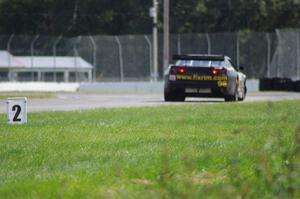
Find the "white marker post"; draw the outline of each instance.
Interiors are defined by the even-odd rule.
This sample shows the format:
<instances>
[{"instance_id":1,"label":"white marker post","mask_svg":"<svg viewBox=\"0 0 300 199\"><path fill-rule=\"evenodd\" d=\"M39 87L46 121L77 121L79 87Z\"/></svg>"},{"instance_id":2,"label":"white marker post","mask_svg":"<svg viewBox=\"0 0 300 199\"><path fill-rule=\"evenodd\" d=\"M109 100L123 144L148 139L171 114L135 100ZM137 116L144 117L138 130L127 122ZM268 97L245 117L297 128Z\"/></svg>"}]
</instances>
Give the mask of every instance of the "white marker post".
<instances>
[{"instance_id":1,"label":"white marker post","mask_svg":"<svg viewBox=\"0 0 300 199\"><path fill-rule=\"evenodd\" d=\"M7 108L8 124L26 124L27 122L27 98L8 98L7 103Z\"/></svg>"}]
</instances>

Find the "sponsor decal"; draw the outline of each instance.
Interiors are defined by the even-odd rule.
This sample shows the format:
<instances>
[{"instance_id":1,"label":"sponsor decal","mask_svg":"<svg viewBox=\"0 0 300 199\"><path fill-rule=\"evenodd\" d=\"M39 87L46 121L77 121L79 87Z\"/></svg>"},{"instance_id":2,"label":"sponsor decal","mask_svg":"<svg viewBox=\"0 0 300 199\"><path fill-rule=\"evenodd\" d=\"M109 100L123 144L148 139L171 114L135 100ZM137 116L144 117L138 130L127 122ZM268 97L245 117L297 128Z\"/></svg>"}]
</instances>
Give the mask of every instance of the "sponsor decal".
<instances>
[{"instance_id":1,"label":"sponsor decal","mask_svg":"<svg viewBox=\"0 0 300 199\"><path fill-rule=\"evenodd\" d=\"M218 81L218 86L221 87L227 87L228 83L227 85L227 81Z\"/></svg>"},{"instance_id":2,"label":"sponsor decal","mask_svg":"<svg viewBox=\"0 0 300 199\"><path fill-rule=\"evenodd\" d=\"M177 75L176 78L176 80L182 80L199 81L217 81L218 88L219 87L226 87L228 86L227 79L228 81L228 77L226 76L198 76L194 75L194 76L181 75Z\"/></svg>"},{"instance_id":3,"label":"sponsor decal","mask_svg":"<svg viewBox=\"0 0 300 199\"><path fill-rule=\"evenodd\" d=\"M170 81L176 81L176 76L174 75L170 75L169 78Z\"/></svg>"},{"instance_id":4,"label":"sponsor decal","mask_svg":"<svg viewBox=\"0 0 300 199\"><path fill-rule=\"evenodd\" d=\"M227 83L227 76L195 76L197 75L191 76L181 75L177 75L176 78L176 80L184 80L201 81L226 81Z\"/></svg>"}]
</instances>

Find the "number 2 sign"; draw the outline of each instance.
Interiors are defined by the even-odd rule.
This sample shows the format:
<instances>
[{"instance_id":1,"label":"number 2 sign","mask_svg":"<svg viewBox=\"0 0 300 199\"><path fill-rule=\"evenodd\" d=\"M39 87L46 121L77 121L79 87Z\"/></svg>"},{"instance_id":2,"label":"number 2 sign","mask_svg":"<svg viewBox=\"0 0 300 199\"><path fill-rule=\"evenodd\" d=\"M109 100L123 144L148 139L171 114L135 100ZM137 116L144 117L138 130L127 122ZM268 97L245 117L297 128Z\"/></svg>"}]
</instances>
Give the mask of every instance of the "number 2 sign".
<instances>
[{"instance_id":1,"label":"number 2 sign","mask_svg":"<svg viewBox=\"0 0 300 199\"><path fill-rule=\"evenodd\" d=\"M27 123L27 98L8 98L7 103L7 107L8 123L11 124L23 124Z\"/></svg>"}]
</instances>

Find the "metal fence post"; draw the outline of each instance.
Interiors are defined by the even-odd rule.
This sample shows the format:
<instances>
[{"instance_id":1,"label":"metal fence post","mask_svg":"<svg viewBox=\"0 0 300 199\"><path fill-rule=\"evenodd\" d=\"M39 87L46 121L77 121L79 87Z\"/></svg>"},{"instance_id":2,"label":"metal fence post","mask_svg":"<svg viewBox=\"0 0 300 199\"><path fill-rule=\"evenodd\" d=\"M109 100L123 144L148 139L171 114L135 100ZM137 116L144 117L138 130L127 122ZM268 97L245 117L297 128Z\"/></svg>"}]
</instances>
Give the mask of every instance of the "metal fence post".
<instances>
[{"instance_id":1,"label":"metal fence post","mask_svg":"<svg viewBox=\"0 0 300 199\"><path fill-rule=\"evenodd\" d=\"M40 35L36 35L34 39L32 41L30 45L31 55L31 67L33 71L34 65L34 45L37 40L38 40L39 36ZM34 81L34 72L32 71L31 73L32 77L31 75L32 81Z\"/></svg>"},{"instance_id":2,"label":"metal fence post","mask_svg":"<svg viewBox=\"0 0 300 199\"><path fill-rule=\"evenodd\" d=\"M236 61L237 67L240 67L240 43L239 42L240 36L239 32L237 32L236 45Z\"/></svg>"},{"instance_id":3,"label":"metal fence post","mask_svg":"<svg viewBox=\"0 0 300 199\"><path fill-rule=\"evenodd\" d=\"M54 68L54 79L55 83L57 79L56 76L56 71L57 65L56 61L57 51L57 46L60 41L63 37L61 34L55 41L53 45L53 62L54 66L53 64Z\"/></svg>"},{"instance_id":4,"label":"metal fence post","mask_svg":"<svg viewBox=\"0 0 300 199\"><path fill-rule=\"evenodd\" d=\"M276 66L276 77L279 78L279 64L277 63L281 63L281 55L282 57L281 53L282 54L281 50L282 52L281 47L281 43L282 43L280 39L280 32L277 28L276 31L276 33L278 41L278 47L279 45L278 50L278 58Z\"/></svg>"},{"instance_id":5,"label":"metal fence post","mask_svg":"<svg viewBox=\"0 0 300 199\"><path fill-rule=\"evenodd\" d=\"M150 16L152 16L153 20L153 29L152 33L153 37L152 42L152 52L153 62L152 62L153 67L153 71L151 79L152 79L155 81L157 81L159 76L158 69L158 24L158 11L159 13L158 4L158 0L153 0L153 7L151 8L152 12L151 11Z\"/></svg>"},{"instance_id":6,"label":"metal fence post","mask_svg":"<svg viewBox=\"0 0 300 199\"><path fill-rule=\"evenodd\" d=\"M210 37L208 33L204 34L206 35L207 45L207 54L211 54L211 42Z\"/></svg>"},{"instance_id":7,"label":"metal fence post","mask_svg":"<svg viewBox=\"0 0 300 199\"><path fill-rule=\"evenodd\" d=\"M163 71L164 71L168 68L170 59L170 0L164 0L163 17Z\"/></svg>"},{"instance_id":8,"label":"metal fence post","mask_svg":"<svg viewBox=\"0 0 300 199\"><path fill-rule=\"evenodd\" d=\"M179 32L177 35L177 54L181 54L181 35Z\"/></svg>"},{"instance_id":9,"label":"metal fence post","mask_svg":"<svg viewBox=\"0 0 300 199\"><path fill-rule=\"evenodd\" d=\"M7 46L8 60L7 59L8 63L8 69L9 67L8 72L8 80L11 81L12 81L12 75L10 70L11 66L11 58L10 54L11 56L10 50L11 52L11 43L15 35L13 33L9 38L8 43L7 41Z\"/></svg>"},{"instance_id":10,"label":"metal fence post","mask_svg":"<svg viewBox=\"0 0 300 199\"><path fill-rule=\"evenodd\" d=\"M94 66L93 71L94 69L93 73L94 71L93 76L93 81L96 82L96 76L97 68L96 70L97 60L97 46L95 41L93 37L91 36L89 36L89 38L93 46L93 68Z\"/></svg>"},{"instance_id":11,"label":"metal fence post","mask_svg":"<svg viewBox=\"0 0 300 199\"><path fill-rule=\"evenodd\" d=\"M154 80L154 76L152 68L153 67L152 54L153 50L152 52L152 45L150 40L147 35L144 35L144 37L148 45L149 49L149 63L150 67L149 65L150 69L150 81L152 82Z\"/></svg>"},{"instance_id":12,"label":"metal fence post","mask_svg":"<svg viewBox=\"0 0 300 199\"><path fill-rule=\"evenodd\" d=\"M299 47L300 47L299 41L300 43L299 39L300 41L299 34L299 29L297 29L297 36L296 34L297 40L297 56L296 54L297 60L296 58L297 62L297 80L299 80L300 78L300 64L299 66L300 61L299 58L300 60L299 54L299 49L300 51Z\"/></svg>"},{"instance_id":13,"label":"metal fence post","mask_svg":"<svg viewBox=\"0 0 300 199\"><path fill-rule=\"evenodd\" d=\"M74 57L75 74L75 81L78 82L78 69L77 62L77 58L79 55L77 47L78 43L80 43L81 39L81 36L78 36L74 43L73 42Z\"/></svg>"},{"instance_id":14,"label":"metal fence post","mask_svg":"<svg viewBox=\"0 0 300 199\"><path fill-rule=\"evenodd\" d=\"M10 55L11 47L11 43L15 35L13 33L9 38L8 42L7 43L7 50L9 54L8 56L8 66L10 67L11 65L11 58L10 60L11 57L9 55Z\"/></svg>"},{"instance_id":15,"label":"metal fence post","mask_svg":"<svg viewBox=\"0 0 300 199\"><path fill-rule=\"evenodd\" d=\"M271 74L270 75L271 69L271 62L270 64L271 60L271 43L270 34L268 33L266 33L267 47L267 77L270 78Z\"/></svg>"},{"instance_id":16,"label":"metal fence post","mask_svg":"<svg viewBox=\"0 0 300 199\"><path fill-rule=\"evenodd\" d=\"M120 72L120 79L122 83L124 80L124 72L123 59L122 50L122 46L118 36L115 36L115 39L118 45L119 51L119 56Z\"/></svg>"},{"instance_id":17,"label":"metal fence post","mask_svg":"<svg viewBox=\"0 0 300 199\"><path fill-rule=\"evenodd\" d=\"M34 39L32 41L30 45L31 55L31 66L33 69L34 65L34 45L37 40L38 40L39 36L40 35L36 35Z\"/></svg>"}]
</instances>

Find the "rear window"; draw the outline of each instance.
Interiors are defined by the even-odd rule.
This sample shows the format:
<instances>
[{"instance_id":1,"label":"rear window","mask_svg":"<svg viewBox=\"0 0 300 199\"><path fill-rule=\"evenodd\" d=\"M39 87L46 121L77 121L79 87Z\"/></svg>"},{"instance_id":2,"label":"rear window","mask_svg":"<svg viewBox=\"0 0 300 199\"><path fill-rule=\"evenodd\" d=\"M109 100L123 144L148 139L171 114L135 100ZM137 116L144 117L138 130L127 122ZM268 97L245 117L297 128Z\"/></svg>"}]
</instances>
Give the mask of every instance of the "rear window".
<instances>
[{"instance_id":1,"label":"rear window","mask_svg":"<svg viewBox=\"0 0 300 199\"><path fill-rule=\"evenodd\" d=\"M216 61L200 60L178 60L177 62L176 60L175 66L182 66L199 67L218 67L225 66L225 65L224 61Z\"/></svg>"}]
</instances>

